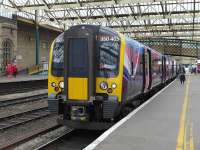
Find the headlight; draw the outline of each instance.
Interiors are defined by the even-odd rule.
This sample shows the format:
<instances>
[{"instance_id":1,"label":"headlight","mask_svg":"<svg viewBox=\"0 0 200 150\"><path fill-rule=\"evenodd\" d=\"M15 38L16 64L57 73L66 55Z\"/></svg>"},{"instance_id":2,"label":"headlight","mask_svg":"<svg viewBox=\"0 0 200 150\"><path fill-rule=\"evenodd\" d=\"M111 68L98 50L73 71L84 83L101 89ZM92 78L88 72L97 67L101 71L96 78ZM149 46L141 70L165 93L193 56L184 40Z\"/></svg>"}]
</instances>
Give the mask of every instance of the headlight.
<instances>
[{"instance_id":1,"label":"headlight","mask_svg":"<svg viewBox=\"0 0 200 150\"><path fill-rule=\"evenodd\" d=\"M118 84L114 83L111 85L112 89L116 89L117 85Z\"/></svg>"},{"instance_id":2,"label":"headlight","mask_svg":"<svg viewBox=\"0 0 200 150\"><path fill-rule=\"evenodd\" d=\"M102 90L106 90L108 88L108 84L106 82L102 82L100 83L100 87Z\"/></svg>"},{"instance_id":3,"label":"headlight","mask_svg":"<svg viewBox=\"0 0 200 150\"><path fill-rule=\"evenodd\" d=\"M52 82L51 85L52 87L56 87L56 83L54 82Z\"/></svg>"},{"instance_id":4,"label":"headlight","mask_svg":"<svg viewBox=\"0 0 200 150\"><path fill-rule=\"evenodd\" d=\"M64 89L64 82L62 80L59 84L59 87L63 89Z\"/></svg>"}]
</instances>

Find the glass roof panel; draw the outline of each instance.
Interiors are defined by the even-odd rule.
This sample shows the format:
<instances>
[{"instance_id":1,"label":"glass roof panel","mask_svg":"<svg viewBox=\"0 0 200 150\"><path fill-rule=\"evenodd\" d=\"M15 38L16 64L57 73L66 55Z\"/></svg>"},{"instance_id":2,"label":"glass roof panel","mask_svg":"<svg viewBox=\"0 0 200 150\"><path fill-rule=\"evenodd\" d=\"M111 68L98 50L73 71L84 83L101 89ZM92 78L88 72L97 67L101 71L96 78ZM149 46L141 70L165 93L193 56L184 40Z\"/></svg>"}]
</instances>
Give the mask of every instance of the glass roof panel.
<instances>
[{"instance_id":1,"label":"glass roof panel","mask_svg":"<svg viewBox=\"0 0 200 150\"><path fill-rule=\"evenodd\" d=\"M155 36L155 34L160 37L165 36L172 36L176 35L178 38L190 36L195 36L194 32L199 34L200 28L199 24L200 22L200 1L188 0L168 0L166 1L158 0L155 3L154 0L118 0L116 4L114 0L45 0L0 0L0 15L5 17L12 18L12 14L15 14L25 18L34 20L35 16L35 10L39 11L38 12L39 24L47 24L55 26L63 29L64 27L67 28L72 25L83 23L88 24L97 24L114 28L122 32L127 32L136 33L133 35L142 36Z\"/></svg>"}]
</instances>

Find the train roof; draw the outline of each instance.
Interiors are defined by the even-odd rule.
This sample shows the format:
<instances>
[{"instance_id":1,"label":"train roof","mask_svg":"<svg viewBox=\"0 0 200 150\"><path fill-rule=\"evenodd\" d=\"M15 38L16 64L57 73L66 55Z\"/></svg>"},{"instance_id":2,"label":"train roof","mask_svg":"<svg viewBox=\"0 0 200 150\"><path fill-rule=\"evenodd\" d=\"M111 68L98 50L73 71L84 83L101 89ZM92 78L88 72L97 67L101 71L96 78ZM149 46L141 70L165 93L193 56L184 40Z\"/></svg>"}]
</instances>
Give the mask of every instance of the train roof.
<instances>
[{"instance_id":1,"label":"train roof","mask_svg":"<svg viewBox=\"0 0 200 150\"><path fill-rule=\"evenodd\" d=\"M76 25L69 28L69 29L76 28L84 27L87 28L92 28L92 29L97 31L101 28L102 29L104 29L110 32L117 34L118 34L120 33L116 31L111 28L106 27L98 25L94 25L84 24L79 24L81 25Z\"/></svg>"},{"instance_id":2,"label":"train roof","mask_svg":"<svg viewBox=\"0 0 200 150\"><path fill-rule=\"evenodd\" d=\"M119 32L116 31L111 28L106 27L98 25L93 25L85 24L81 24L79 25L71 26L68 30L72 29L80 28L85 27L85 28L89 28L93 29L93 30L98 32L98 31L100 28L106 30L115 34L118 34L119 36ZM64 32L67 31L66 29L65 31L57 36L55 40L57 42L61 41L61 38L63 38Z\"/></svg>"}]
</instances>

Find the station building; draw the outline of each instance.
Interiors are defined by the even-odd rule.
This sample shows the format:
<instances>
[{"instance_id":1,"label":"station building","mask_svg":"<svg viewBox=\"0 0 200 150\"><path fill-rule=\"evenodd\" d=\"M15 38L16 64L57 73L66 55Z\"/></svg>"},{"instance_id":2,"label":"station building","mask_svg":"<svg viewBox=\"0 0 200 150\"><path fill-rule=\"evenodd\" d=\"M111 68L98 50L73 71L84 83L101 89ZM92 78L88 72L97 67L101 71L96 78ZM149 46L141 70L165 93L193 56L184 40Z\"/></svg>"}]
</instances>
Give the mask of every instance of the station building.
<instances>
[{"instance_id":1,"label":"station building","mask_svg":"<svg viewBox=\"0 0 200 150\"><path fill-rule=\"evenodd\" d=\"M11 18L0 17L0 75L4 75L6 66L9 63L16 63L17 67L20 72L24 72L26 73L28 68L33 68L36 64L36 36L35 25L33 21L19 17L13 16L12 20ZM48 62L48 57L51 44L55 38L57 36L62 32L61 30L56 28L49 25L44 25L46 26L39 26L39 64L44 62Z\"/></svg>"}]
</instances>

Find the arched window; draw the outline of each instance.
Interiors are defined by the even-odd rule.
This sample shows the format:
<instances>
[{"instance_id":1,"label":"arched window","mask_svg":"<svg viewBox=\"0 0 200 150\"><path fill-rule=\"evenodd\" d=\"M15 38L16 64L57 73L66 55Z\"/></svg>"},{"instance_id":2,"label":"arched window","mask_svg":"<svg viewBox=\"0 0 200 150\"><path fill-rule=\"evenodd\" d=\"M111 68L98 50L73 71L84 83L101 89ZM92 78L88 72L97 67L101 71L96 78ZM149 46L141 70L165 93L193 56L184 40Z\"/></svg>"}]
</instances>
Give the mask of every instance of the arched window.
<instances>
[{"instance_id":1,"label":"arched window","mask_svg":"<svg viewBox=\"0 0 200 150\"><path fill-rule=\"evenodd\" d=\"M11 63L11 56L12 42L11 41L7 39L8 40L4 40L2 43L2 57L1 60L2 58L1 64L1 68L2 66L1 71L4 72L7 64L10 63Z\"/></svg>"}]
</instances>

